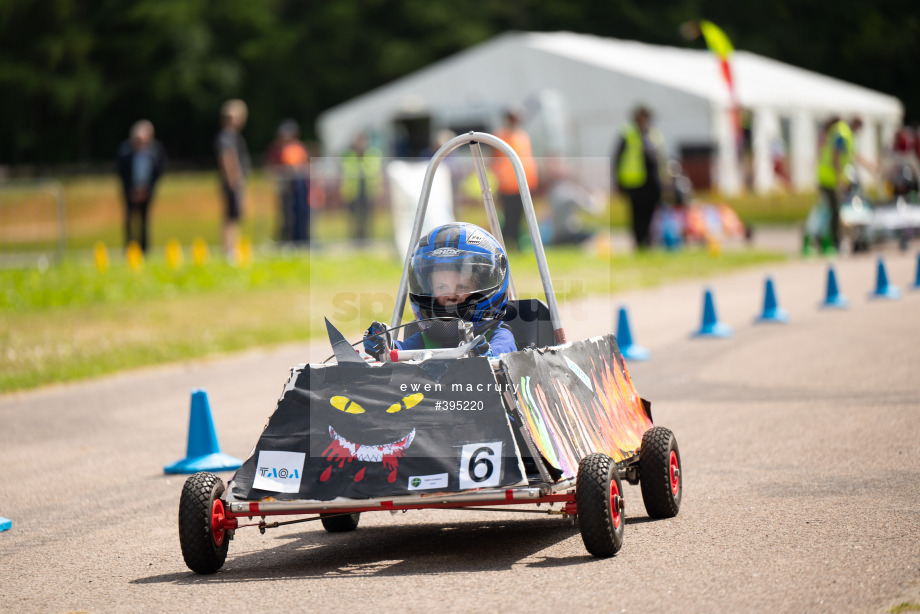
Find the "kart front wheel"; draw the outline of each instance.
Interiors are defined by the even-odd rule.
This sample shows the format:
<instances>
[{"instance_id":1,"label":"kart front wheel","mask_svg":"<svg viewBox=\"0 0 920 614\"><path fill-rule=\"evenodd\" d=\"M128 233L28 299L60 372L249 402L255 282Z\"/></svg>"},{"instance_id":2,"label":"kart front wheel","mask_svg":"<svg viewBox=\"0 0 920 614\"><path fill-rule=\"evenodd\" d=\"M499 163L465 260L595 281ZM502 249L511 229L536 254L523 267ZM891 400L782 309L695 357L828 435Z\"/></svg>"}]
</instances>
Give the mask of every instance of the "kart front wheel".
<instances>
[{"instance_id":1,"label":"kart front wheel","mask_svg":"<svg viewBox=\"0 0 920 614\"><path fill-rule=\"evenodd\" d=\"M652 427L643 436L640 450L639 473L641 490L646 511L651 518L668 518L676 516L679 511L682 495L683 480L680 453L675 436L669 429L662 427Z\"/></svg>"},{"instance_id":2,"label":"kart front wheel","mask_svg":"<svg viewBox=\"0 0 920 614\"><path fill-rule=\"evenodd\" d=\"M623 493L617 466L609 456L599 453L594 453L581 460L578 471L575 494L579 528L586 548L593 556L601 558L611 557L619 551L623 544L625 520Z\"/></svg>"},{"instance_id":3,"label":"kart front wheel","mask_svg":"<svg viewBox=\"0 0 920 614\"><path fill-rule=\"evenodd\" d=\"M321 514L321 522L326 531L332 533L347 532L355 530L358 525L360 517L360 513L354 513L350 514Z\"/></svg>"},{"instance_id":4,"label":"kart front wheel","mask_svg":"<svg viewBox=\"0 0 920 614\"><path fill-rule=\"evenodd\" d=\"M209 472L199 472L188 478L181 494L178 519L180 543L183 556L188 567L193 571L200 574L209 574L218 571L222 566L227 556L230 532L220 526L225 518L225 505L222 499L225 487L221 479Z\"/></svg>"}]
</instances>

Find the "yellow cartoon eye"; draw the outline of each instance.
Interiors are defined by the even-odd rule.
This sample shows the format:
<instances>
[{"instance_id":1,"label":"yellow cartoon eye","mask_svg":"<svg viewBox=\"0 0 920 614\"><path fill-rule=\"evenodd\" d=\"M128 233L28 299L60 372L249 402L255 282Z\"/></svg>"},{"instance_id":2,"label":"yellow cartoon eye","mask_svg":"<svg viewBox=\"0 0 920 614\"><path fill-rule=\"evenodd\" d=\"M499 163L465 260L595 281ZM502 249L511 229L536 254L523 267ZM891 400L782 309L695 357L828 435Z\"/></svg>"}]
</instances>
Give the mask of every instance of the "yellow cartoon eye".
<instances>
[{"instance_id":1,"label":"yellow cartoon eye","mask_svg":"<svg viewBox=\"0 0 920 614\"><path fill-rule=\"evenodd\" d=\"M386 413L395 413L400 411L403 409L409 409L415 406L423 399L423 394L419 393L415 393L407 396L402 399L397 403L395 403L388 408Z\"/></svg>"},{"instance_id":2,"label":"yellow cartoon eye","mask_svg":"<svg viewBox=\"0 0 920 614\"><path fill-rule=\"evenodd\" d=\"M355 414L360 414L365 412L365 409L345 396L335 396L330 399L331 405L337 409L346 413Z\"/></svg>"}]
</instances>

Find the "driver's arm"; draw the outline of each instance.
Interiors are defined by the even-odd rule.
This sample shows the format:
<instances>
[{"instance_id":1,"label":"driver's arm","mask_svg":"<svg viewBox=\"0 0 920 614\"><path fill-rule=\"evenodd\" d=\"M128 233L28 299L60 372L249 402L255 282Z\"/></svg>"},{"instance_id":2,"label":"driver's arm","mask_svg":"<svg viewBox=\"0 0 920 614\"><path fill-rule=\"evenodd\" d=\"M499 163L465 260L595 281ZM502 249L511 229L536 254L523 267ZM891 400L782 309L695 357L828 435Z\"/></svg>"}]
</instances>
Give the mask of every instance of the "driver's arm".
<instances>
[{"instance_id":1,"label":"driver's arm","mask_svg":"<svg viewBox=\"0 0 920 614\"><path fill-rule=\"evenodd\" d=\"M491 350L494 356L498 356L499 354L517 351L516 343L510 329L503 325L500 326L493 335L490 341Z\"/></svg>"},{"instance_id":2,"label":"driver's arm","mask_svg":"<svg viewBox=\"0 0 920 614\"><path fill-rule=\"evenodd\" d=\"M412 335L403 341L393 340L392 344L395 349L402 350L413 350L424 349L425 346L421 331Z\"/></svg>"}]
</instances>

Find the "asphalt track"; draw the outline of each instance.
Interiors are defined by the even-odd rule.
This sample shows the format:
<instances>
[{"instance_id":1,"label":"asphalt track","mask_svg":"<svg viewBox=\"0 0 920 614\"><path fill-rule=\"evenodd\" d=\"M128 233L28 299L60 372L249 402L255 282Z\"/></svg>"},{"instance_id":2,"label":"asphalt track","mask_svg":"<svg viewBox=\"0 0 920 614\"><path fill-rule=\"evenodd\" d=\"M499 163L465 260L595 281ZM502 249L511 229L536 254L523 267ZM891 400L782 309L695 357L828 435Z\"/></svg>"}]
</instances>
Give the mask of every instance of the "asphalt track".
<instances>
[{"instance_id":1,"label":"asphalt track","mask_svg":"<svg viewBox=\"0 0 920 614\"><path fill-rule=\"evenodd\" d=\"M0 612L272 611L363 612L415 611L784 612L882 612L894 604L920 599L920 291L912 291L917 256L884 251L889 279L905 291L897 302L868 299L876 275L876 256L843 257L836 263L838 282L852 304L847 311L821 311L827 265L825 260L802 261L565 306L566 328L571 339L612 331L615 307L628 305L634 339L653 352L650 362L629 364L636 389L653 403L654 422L674 429L681 448L685 482L683 505L676 519L653 521L646 517L638 487L626 486L627 518L624 549L612 559L595 560L586 553L578 531L556 517L457 511L365 514L354 534L328 534L315 522L259 532L253 528L238 531L225 567L213 576L197 576L184 567L175 524L182 477L163 475L162 466L184 456L190 389L207 388L223 452L244 458L256 440L293 363L325 358L326 347L292 346L127 373L98 380L0 397L0 516L12 519L12 529L0 534ZM720 319L736 329L730 340L690 339L700 324L703 287L713 289ZM792 316L788 325L755 325L767 273L773 275L780 303Z\"/></svg>"}]
</instances>

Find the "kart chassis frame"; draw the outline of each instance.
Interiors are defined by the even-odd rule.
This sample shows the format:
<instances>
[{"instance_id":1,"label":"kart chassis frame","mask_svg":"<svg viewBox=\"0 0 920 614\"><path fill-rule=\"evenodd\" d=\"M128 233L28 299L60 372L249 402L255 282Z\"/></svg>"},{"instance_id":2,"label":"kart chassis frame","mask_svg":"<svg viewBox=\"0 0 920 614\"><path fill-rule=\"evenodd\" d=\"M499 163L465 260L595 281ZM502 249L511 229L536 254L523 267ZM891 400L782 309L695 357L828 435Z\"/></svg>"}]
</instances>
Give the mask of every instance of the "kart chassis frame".
<instances>
[{"instance_id":1,"label":"kart chassis frame","mask_svg":"<svg viewBox=\"0 0 920 614\"><path fill-rule=\"evenodd\" d=\"M271 500L252 501L235 499L228 490L223 499L215 500L211 513L211 534L215 544L231 539L238 528L256 526L263 533L268 528L344 515L378 511L400 512L423 509L450 509L531 513L561 515L574 522L578 512L576 504L576 477L568 478L557 482L550 475L527 429L520 426L519 430L541 477L530 476L528 485L452 493L390 496L358 500L342 499L328 501L298 500L289 501ZM506 143L493 135L476 131L455 137L443 145L433 156L426 171L392 319L391 328L399 327L408 292L408 268L412 249L420 238L435 172L447 155L465 144L470 146L492 235L505 247L482 153L479 143L489 144L510 159L516 177L543 287L556 345L566 344L566 338L556 300L536 217L523 166L516 152ZM639 454L635 453L614 465L620 479L634 485L639 483ZM546 510L519 510L496 506L529 505L550 505ZM312 517L280 522L267 522L266 517L310 515ZM622 495L611 496L612 507L622 512L624 504ZM512 278L509 290L510 299L517 298ZM499 360L491 359L493 370L500 372ZM251 519L261 517L259 522L243 524L240 519ZM433 355L456 350L428 350ZM514 409L512 400L506 397L505 402ZM552 507L558 503L562 508Z\"/></svg>"}]
</instances>

